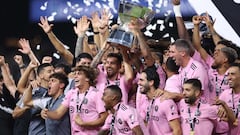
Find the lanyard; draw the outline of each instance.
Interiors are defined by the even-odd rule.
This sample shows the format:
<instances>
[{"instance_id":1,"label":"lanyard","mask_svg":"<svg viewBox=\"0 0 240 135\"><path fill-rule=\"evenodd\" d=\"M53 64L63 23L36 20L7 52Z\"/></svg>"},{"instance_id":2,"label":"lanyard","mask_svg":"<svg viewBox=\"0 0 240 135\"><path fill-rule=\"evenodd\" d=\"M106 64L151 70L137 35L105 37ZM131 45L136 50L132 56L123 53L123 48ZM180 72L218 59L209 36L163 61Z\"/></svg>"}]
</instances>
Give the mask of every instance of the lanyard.
<instances>
[{"instance_id":1,"label":"lanyard","mask_svg":"<svg viewBox=\"0 0 240 135\"><path fill-rule=\"evenodd\" d=\"M115 84L114 85L120 86L120 76L118 75L116 80L114 82ZM110 84L110 80L107 78L106 77L107 81L106 86L109 86Z\"/></svg>"},{"instance_id":2,"label":"lanyard","mask_svg":"<svg viewBox=\"0 0 240 135\"><path fill-rule=\"evenodd\" d=\"M150 119L150 113L155 100L155 98L153 98L151 103L150 104L147 108L146 119L145 119L147 123L148 123L148 122Z\"/></svg>"},{"instance_id":3,"label":"lanyard","mask_svg":"<svg viewBox=\"0 0 240 135\"><path fill-rule=\"evenodd\" d=\"M235 107L234 98L234 94L232 89L232 97L233 111L234 113L236 118L238 118L238 116L240 108L240 100L239 98L238 104L236 109Z\"/></svg>"},{"instance_id":4,"label":"lanyard","mask_svg":"<svg viewBox=\"0 0 240 135\"><path fill-rule=\"evenodd\" d=\"M221 88L225 80L226 75L225 74L219 86L218 88L218 78L216 73L215 77L215 81L216 89L215 87L216 91L216 96L218 97L221 92Z\"/></svg>"},{"instance_id":5,"label":"lanyard","mask_svg":"<svg viewBox=\"0 0 240 135\"><path fill-rule=\"evenodd\" d=\"M112 135L113 133L114 126L117 112L119 109L121 104L120 103L117 107L116 111L115 112L112 116L111 125L109 135Z\"/></svg>"},{"instance_id":6,"label":"lanyard","mask_svg":"<svg viewBox=\"0 0 240 135\"><path fill-rule=\"evenodd\" d=\"M190 127L192 132L194 132L195 124L197 122L197 118L196 117L201 115L200 109L201 101L199 101L197 107L197 109L194 114L194 118L191 117L191 113L190 106L188 107L189 121Z\"/></svg>"},{"instance_id":7,"label":"lanyard","mask_svg":"<svg viewBox=\"0 0 240 135\"><path fill-rule=\"evenodd\" d=\"M86 99L86 96L88 92L88 90L87 90L84 95L84 96L80 105L78 105L79 103L79 99L80 101L79 96L79 92L78 90L77 95L76 106L77 112L81 112L81 108Z\"/></svg>"}]
</instances>

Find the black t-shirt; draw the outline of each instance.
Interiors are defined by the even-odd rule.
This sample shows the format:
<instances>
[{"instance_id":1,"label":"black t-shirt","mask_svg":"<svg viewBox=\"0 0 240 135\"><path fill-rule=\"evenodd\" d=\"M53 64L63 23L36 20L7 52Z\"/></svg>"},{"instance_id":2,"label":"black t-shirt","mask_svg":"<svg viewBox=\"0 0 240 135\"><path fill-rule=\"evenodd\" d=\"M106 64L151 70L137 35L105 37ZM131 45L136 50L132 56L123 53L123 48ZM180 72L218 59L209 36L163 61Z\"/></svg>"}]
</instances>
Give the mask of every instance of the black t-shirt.
<instances>
[{"instance_id":1,"label":"black t-shirt","mask_svg":"<svg viewBox=\"0 0 240 135\"><path fill-rule=\"evenodd\" d=\"M7 87L3 87L3 93L0 94L0 135L12 135L13 133L13 127L14 121L12 117L12 112L15 106L15 99L6 88Z\"/></svg>"}]
</instances>

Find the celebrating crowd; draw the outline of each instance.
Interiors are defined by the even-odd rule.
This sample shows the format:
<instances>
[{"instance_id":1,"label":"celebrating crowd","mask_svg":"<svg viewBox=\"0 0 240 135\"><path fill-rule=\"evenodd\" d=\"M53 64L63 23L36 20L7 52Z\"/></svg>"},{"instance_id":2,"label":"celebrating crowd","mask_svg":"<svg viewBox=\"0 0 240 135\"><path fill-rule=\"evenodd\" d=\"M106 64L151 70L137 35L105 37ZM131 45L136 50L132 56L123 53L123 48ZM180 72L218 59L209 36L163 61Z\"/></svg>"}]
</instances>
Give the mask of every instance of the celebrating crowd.
<instances>
[{"instance_id":1,"label":"celebrating crowd","mask_svg":"<svg viewBox=\"0 0 240 135\"><path fill-rule=\"evenodd\" d=\"M52 56L46 56L39 60L31 49L29 41L24 38L19 39L19 53L12 58L17 64L21 75L16 82L4 56L0 54L0 135L126 135L216 135L240 135L240 81L239 47L230 41L218 35L213 26L214 22L208 14L192 16L193 27L191 36L185 27L180 10L180 0L172 0L178 32L179 39L169 45L167 49L161 52L153 50L146 42L146 38L141 30L143 23L137 19L131 20L126 26L135 37L131 48L118 44L107 42L110 32L118 28L117 24L109 26L109 11L105 9L100 13L94 12L90 18L83 16L79 19L73 29L77 36L74 54L65 48L63 43L53 32L53 25L48 22L47 17L40 17L39 25L46 34L52 44L64 60L53 65ZM89 42L86 32L91 27L95 36L93 42ZM202 32L199 26L204 20L207 31ZM27 55L31 61L24 65L24 58L21 54ZM206 40L212 44L206 47Z\"/></svg>"}]
</instances>

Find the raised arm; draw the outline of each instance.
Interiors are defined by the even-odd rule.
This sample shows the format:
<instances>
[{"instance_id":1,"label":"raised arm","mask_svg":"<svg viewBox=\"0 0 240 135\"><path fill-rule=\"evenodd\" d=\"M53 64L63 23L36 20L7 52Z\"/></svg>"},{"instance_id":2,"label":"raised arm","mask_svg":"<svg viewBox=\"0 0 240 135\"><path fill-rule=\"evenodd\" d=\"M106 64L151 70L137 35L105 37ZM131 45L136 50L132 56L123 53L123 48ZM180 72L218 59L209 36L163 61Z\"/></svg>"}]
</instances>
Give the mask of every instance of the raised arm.
<instances>
[{"instance_id":1,"label":"raised arm","mask_svg":"<svg viewBox=\"0 0 240 135\"><path fill-rule=\"evenodd\" d=\"M178 34L179 38L189 40L190 42L190 38L184 23L184 19L183 21L182 15L180 9L180 0L172 0L174 14L175 14L176 23L177 23Z\"/></svg>"},{"instance_id":2,"label":"raised arm","mask_svg":"<svg viewBox=\"0 0 240 135\"><path fill-rule=\"evenodd\" d=\"M19 43L21 47L20 49L17 49L24 54L28 55L28 57L29 57L31 61L35 62L39 65L40 64L39 61L31 49L29 42L29 40L24 39L26 38L21 38L19 41Z\"/></svg>"},{"instance_id":3,"label":"raised arm","mask_svg":"<svg viewBox=\"0 0 240 135\"><path fill-rule=\"evenodd\" d=\"M53 24L49 24L47 18L48 17L42 17L41 15L40 19L40 23L38 23L38 24L44 31L48 36L48 37L53 45L54 45L55 48L59 53L66 61L69 65L72 65L74 57L72 53L64 47L64 45L55 35L52 30Z\"/></svg>"},{"instance_id":4,"label":"raised arm","mask_svg":"<svg viewBox=\"0 0 240 135\"><path fill-rule=\"evenodd\" d=\"M134 75L133 70L129 62L130 62L128 55L129 48L122 46L120 46L120 53L122 54L123 58L124 72L125 78L125 82L130 83L132 83L131 79L132 81L134 77Z\"/></svg>"},{"instance_id":5,"label":"raised arm","mask_svg":"<svg viewBox=\"0 0 240 135\"><path fill-rule=\"evenodd\" d=\"M77 21L77 25L73 27L75 28L74 29L75 33L78 37L76 44L75 51L75 58L78 57L79 54L83 52L86 52L91 54L91 52L89 51L91 51L87 44L85 44L83 43L85 35L85 32L88 30L90 22L88 21L87 16L82 16L82 18L81 18Z\"/></svg>"},{"instance_id":6,"label":"raised arm","mask_svg":"<svg viewBox=\"0 0 240 135\"><path fill-rule=\"evenodd\" d=\"M109 31L108 27L109 29L109 23L108 25L110 17L110 13L108 9L103 9L101 13L101 16L100 25L98 29L100 33L99 32L100 36L99 34L100 38L100 48L103 48L101 47L105 44L104 43L109 36Z\"/></svg>"},{"instance_id":7,"label":"raised arm","mask_svg":"<svg viewBox=\"0 0 240 135\"><path fill-rule=\"evenodd\" d=\"M95 57L94 57L92 62L91 63L91 67L95 67L93 68L97 67L97 66L100 62L104 54L106 53L110 46L110 44L105 41L105 42L102 47L102 48Z\"/></svg>"},{"instance_id":8,"label":"raised arm","mask_svg":"<svg viewBox=\"0 0 240 135\"><path fill-rule=\"evenodd\" d=\"M193 34L193 38L192 40L194 48L199 52L203 60L206 61L207 57L208 57L208 53L206 51L201 45L201 40L199 32L199 24L201 23L202 19L202 17L197 15L192 17L192 21L194 25Z\"/></svg>"},{"instance_id":9,"label":"raised arm","mask_svg":"<svg viewBox=\"0 0 240 135\"><path fill-rule=\"evenodd\" d=\"M93 26L94 38L94 42L97 46L98 49L102 48L100 46L101 43L100 42L99 30L100 24L100 18L98 12L93 12L90 19L91 20L92 28Z\"/></svg>"},{"instance_id":10,"label":"raised arm","mask_svg":"<svg viewBox=\"0 0 240 135\"><path fill-rule=\"evenodd\" d=\"M215 45L217 46L219 41L222 39L220 37L215 30L213 25L215 21L213 23L209 16L207 12L206 15L207 16L203 16L203 20L205 21L208 28L211 34Z\"/></svg>"},{"instance_id":11,"label":"raised arm","mask_svg":"<svg viewBox=\"0 0 240 135\"><path fill-rule=\"evenodd\" d=\"M9 91L12 96L15 97L15 94L17 89L15 84L11 77L11 74L9 73L7 63L6 65L4 56L0 56L0 62L1 72L2 70L3 81L5 85Z\"/></svg>"},{"instance_id":12,"label":"raised arm","mask_svg":"<svg viewBox=\"0 0 240 135\"><path fill-rule=\"evenodd\" d=\"M31 72L32 71L38 66L37 63L33 62L30 62L30 63L27 67L25 71L20 78L17 86L17 89L22 95L24 91L27 87L28 82L29 80L28 79Z\"/></svg>"}]
</instances>

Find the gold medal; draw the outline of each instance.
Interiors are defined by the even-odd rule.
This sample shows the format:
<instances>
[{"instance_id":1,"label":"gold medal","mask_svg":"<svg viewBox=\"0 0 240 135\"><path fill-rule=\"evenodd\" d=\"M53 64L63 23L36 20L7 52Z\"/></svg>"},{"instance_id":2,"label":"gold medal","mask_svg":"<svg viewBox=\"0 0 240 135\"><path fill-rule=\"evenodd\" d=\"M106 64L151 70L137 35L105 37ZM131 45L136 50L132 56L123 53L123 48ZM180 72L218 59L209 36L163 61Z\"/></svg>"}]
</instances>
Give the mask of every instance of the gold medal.
<instances>
[{"instance_id":1,"label":"gold medal","mask_svg":"<svg viewBox=\"0 0 240 135\"><path fill-rule=\"evenodd\" d=\"M190 131L190 135L194 135L194 131Z\"/></svg>"}]
</instances>

